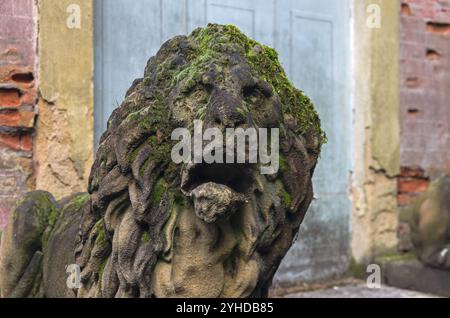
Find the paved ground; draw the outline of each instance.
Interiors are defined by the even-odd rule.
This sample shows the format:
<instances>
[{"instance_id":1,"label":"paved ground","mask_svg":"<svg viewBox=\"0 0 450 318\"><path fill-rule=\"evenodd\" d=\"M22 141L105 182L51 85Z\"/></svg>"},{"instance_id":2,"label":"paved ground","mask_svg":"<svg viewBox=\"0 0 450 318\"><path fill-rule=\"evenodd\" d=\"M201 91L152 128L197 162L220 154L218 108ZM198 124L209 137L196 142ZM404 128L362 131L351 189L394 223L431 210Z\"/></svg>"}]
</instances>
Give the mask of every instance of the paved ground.
<instances>
[{"instance_id":1,"label":"paved ground","mask_svg":"<svg viewBox=\"0 0 450 318\"><path fill-rule=\"evenodd\" d=\"M351 285L337 286L330 288L312 291L306 291L287 294L282 297L288 298L434 298L438 296L423 293L384 286L378 289L373 289L369 288L364 284L353 284Z\"/></svg>"}]
</instances>

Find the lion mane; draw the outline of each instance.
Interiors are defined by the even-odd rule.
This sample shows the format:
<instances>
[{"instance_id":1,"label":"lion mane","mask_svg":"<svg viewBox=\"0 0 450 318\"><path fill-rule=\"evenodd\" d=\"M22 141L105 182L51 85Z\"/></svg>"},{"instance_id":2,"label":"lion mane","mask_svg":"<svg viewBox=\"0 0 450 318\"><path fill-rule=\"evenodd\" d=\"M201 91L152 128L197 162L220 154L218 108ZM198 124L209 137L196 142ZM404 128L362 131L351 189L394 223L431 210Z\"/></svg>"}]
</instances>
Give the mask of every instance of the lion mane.
<instances>
[{"instance_id":1,"label":"lion mane","mask_svg":"<svg viewBox=\"0 0 450 318\"><path fill-rule=\"evenodd\" d=\"M284 256L291 245L313 196L311 179L322 145L326 140L312 102L288 80L274 50L247 37L234 26L210 24L206 27L194 30L189 36L177 36L164 43L156 55L148 60L143 78L135 80L127 92L124 101L110 116L107 127L101 138L89 179L88 196L83 207L75 242L75 261L80 266L82 286L76 292L76 297L157 297L176 296L253 297L266 296L274 274ZM185 164L174 164L170 155L174 142L171 138L172 129L183 126L192 130L193 119L201 119L209 126L232 127L245 123L255 127L276 127L280 129L280 149L279 172L274 175L262 176L249 166L234 168L216 167L207 173L204 182L236 175L231 182L251 190L246 194L249 199L243 210L215 223L206 222L195 216L192 200L182 188L199 181L205 167L193 167L190 176L196 180L183 180L183 173L187 168Z\"/></svg>"}]
</instances>

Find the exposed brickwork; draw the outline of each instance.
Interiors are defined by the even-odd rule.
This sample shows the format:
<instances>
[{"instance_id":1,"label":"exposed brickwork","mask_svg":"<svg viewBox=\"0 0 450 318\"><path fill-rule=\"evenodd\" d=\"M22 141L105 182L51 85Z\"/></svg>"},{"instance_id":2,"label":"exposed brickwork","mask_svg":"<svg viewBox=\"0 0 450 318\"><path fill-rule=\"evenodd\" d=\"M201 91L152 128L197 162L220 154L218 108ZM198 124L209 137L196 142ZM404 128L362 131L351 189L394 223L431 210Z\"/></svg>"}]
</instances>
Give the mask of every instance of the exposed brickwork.
<instances>
[{"instance_id":1,"label":"exposed brickwork","mask_svg":"<svg viewBox=\"0 0 450 318\"><path fill-rule=\"evenodd\" d=\"M31 0L0 0L0 7L0 230L5 226L6 217L18 196L30 188L33 184L32 175L32 157L33 131L35 116L35 107L37 99L37 91L35 83L36 45L36 35L35 2Z\"/></svg>"},{"instance_id":2,"label":"exposed brickwork","mask_svg":"<svg viewBox=\"0 0 450 318\"><path fill-rule=\"evenodd\" d=\"M429 182L429 178L425 176L425 170L418 168L410 168L404 167L401 169L401 173L398 179L398 201L399 205L408 205L414 202L414 201L419 194L425 192L428 186Z\"/></svg>"},{"instance_id":3,"label":"exposed brickwork","mask_svg":"<svg viewBox=\"0 0 450 318\"><path fill-rule=\"evenodd\" d=\"M403 0L401 10L401 155L402 174L399 180L399 204L409 204L414 197L423 190L427 183L428 178L433 178L445 172L450 170L450 21L450 0ZM418 171L420 175L409 175Z\"/></svg>"}]
</instances>

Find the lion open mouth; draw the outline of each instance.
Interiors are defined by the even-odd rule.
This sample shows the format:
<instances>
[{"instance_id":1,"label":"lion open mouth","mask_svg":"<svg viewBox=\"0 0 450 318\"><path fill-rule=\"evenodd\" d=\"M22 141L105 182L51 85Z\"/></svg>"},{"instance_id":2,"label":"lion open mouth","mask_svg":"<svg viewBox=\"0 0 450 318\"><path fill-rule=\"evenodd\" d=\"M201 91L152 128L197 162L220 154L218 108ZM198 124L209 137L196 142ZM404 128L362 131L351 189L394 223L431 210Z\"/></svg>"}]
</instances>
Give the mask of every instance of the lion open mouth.
<instances>
[{"instance_id":1,"label":"lion open mouth","mask_svg":"<svg viewBox=\"0 0 450 318\"><path fill-rule=\"evenodd\" d=\"M193 199L196 215L207 223L215 222L216 220L226 218L233 214L241 205L248 201L246 194L249 188L252 179L248 165L244 164L213 164L200 163L196 164L188 164L182 172L181 188L184 193Z\"/></svg>"}]
</instances>

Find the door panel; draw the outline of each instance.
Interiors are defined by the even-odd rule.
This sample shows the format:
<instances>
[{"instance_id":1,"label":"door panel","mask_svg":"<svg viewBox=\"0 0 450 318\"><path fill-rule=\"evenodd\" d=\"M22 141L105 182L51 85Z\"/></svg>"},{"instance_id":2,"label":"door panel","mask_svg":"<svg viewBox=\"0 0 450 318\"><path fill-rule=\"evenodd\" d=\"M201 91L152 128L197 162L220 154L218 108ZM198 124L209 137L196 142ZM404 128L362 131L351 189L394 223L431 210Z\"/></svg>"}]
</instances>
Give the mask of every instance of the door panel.
<instances>
[{"instance_id":1,"label":"door panel","mask_svg":"<svg viewBox=\"0 0 450 318\"><path fill-rule=\"evenodd\" d=\"M346 192L348 184L350 167L350 135L351 123L349 59L349 0L135 0L131 2L127 0L97 1L95 11L95 57L95 103L96 143L100 134L106 127L106 120L111 112L123 98L127 89L135 78L141 77L147 60L153 55L164 41L177 34L187 34L197 27L210 22L225 24L234 24L249 36L265 44L276 48L289 78L311 98L318 110L329 141L323 148L322 154L313 179L316 198L310 208L299 232L299 239L293 246L284 260L274 280L285 284L294 280L309 281L322 278L345 271L349 263L350 221L351 206Z\"/></svg>"},{"instance_id":2,"label":"door panel","mask_svg":"<svg viewBox=\"0 0 450 318\"><path fill-rule=\"evenodd\" d=\"M121 103L128 88L135 79L143 76L143 72L148 58L155 54L163 42L175 35L187 33L189 27L187 23L187 8L190 2L181 0L135 0L131 2L127 0L115 0L111 1L97 0L95 4L94 21L95 35L95 142L97 146L100 135L106 128L107 119L113 110Z\"/></svg>"},{"instance_id":3,"label":"door panel","mask_svg":"<svg viewBox=\"0 0 450 318\"><path fill-rule=\"evenodd\" d=\"M233 24L240 28L240 30L248 36L253 38L267 45L273 46L273 34L274 30L273 21L274 0L249 0L245 1L239 0L230 0L224 1L214 0L210 0L206 2L207 14L206 12L207 22L211 22L223 24Z\"/></svg>"},{"instance_id":4,"label":"door panel","mask_svg":"<svg viewBox=\"0 0 450 318\"><path fill-rule=\"evenodd\" d=\"M328 277L333 274L345 272L350 262L350 223L351 205L347 192L351 162L351 147L350 143L351 127L349 56L349 6L347 1L311 0L278 0L275 29L278 30L275 45L290 79L312 99L320 115L322 125L328 136L328 143L323 146L322 153L313 178L315 198L299 231L299 239L293 246L285 258L276 276L275 281L288 282L295 280L310 281Z\"/></svg>"}]
</instances>

